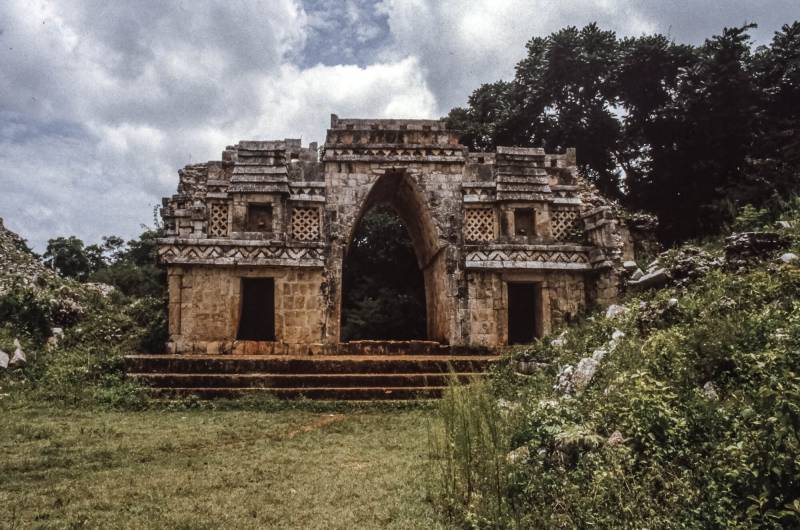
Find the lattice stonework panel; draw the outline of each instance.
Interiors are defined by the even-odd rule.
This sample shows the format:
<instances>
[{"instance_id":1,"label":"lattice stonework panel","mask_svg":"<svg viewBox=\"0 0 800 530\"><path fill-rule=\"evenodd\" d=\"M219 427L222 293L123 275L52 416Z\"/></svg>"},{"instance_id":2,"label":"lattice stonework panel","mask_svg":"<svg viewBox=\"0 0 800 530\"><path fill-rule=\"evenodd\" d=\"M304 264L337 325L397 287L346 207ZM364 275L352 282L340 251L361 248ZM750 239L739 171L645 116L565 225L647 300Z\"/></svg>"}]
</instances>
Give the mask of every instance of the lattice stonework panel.
<instances>
[{"instance_id":1,"label":"lattice stonework panel","mask_svg":"<svg viewBox=\"0 0 800 530\"><path fill-rule=\"evenodd\" d=\"M208 228L208 233L209 237L226 237L228 234L228 205L223 203L211 204Z\"/></svg>"},{"instance_id":2,"label":"lattice stonework panel","mask_svg":"<svg viewBox=\"0 0 800 530\"><path fill-rule=\"evenodd\" d=\"M307 208L299 207L293 209L291 222L292 236L295 240L302 241L312 241L320 239L320 219L319 208Z\"/></svg>"},{"instance_id":3,"label":"lattice stonework panel","mask_svg":"<svg viewBox=\"0 0 800 530\"><path fill-rule=\"evenodd\" d=\"M578 210L568 209L556 209L551 211L550 215L551 221L551 231L554 239L560 241L566 241L579 242L583 240L584 236L581 222Z\"/></svg>"},{"instance_id":4,"label":"lattice stonework panel","mask_svg":"<svg viewBox=\"0 0 800 530\"><path fill-rule=\"evenodd\" d=\"M465 210L465 220L464 227L465 239L468 241L490 241L494 239L495 229L495 222L494 213L491 208L470 208Z\"/></svg>"}]
</instances>

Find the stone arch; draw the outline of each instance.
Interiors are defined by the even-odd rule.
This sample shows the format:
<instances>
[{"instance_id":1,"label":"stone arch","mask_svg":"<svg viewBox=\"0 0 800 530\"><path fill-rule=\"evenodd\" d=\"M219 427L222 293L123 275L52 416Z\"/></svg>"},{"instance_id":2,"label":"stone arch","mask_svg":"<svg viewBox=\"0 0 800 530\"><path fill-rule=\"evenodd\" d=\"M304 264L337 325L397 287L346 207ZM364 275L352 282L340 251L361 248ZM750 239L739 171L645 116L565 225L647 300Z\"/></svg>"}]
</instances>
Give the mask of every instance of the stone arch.
<instances>
[{"instance_id":1,"label":"stone arch","mask_svg":"<svg viewBox=\"0 0 800 530\"><path fill-rule=\"evenodd\" d=\"M401 168L386 171L376 179L358 208L358 213L349 227L341 265L344 263L354 234L364 215L377 204L385 204L394 209L407 228L414 250L418 265L423 274L425 287L427 330L427 339L445 343L449 342L448 315L447 309L449 305L446 290L447 283L444 277L444 255L445 245L439 236L433 213L426 200L422 189L407 170ZM341 311L339 311L339 326L341 326Z\"/></svg>"}]
</instances>

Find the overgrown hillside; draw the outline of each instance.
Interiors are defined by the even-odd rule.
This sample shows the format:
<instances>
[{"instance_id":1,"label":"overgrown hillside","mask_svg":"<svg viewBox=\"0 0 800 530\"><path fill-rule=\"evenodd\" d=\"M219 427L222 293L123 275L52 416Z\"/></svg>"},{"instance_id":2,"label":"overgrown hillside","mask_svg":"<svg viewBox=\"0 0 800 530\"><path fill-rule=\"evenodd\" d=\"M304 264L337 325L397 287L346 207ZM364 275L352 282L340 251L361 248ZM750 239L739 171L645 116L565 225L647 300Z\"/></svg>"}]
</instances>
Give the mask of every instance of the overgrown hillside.
<instances>
[{"instance_id":1,"label":"overgrown hillside","mask_svg":"<svg viewBox=\"0 0 800 530\"><path fill-rule=\"evenodd\" d=\"M738 224L775 232L779 237L746 235L728 239L727 256L720 240L701 247L687 247L664 254L650 269L664 269L662 288L628 293L619 306L592 315L558 335L511 353L489 383L454 388L442 404L443 430L433 432L438 501L469 528L800 528L800 262L789 253L800 254L800 209L796 208L768 226L757 226L759 217L749 208Z\"/></svg>"},{"instance_id":2,"label":"overgrown hillside","mask_svg":"<svg viewBox=\"0 0 800 530\"><path fill-rule=\"evenodd\" d=\"M18 342L24 358L6 367L0 366L0 396L55 400L61 403L81 403L85 402L116 403L139 400L139 389L123 381L122 357L126 354L163 346L165 321L163 299L155 296L133 296L125 294L119 287L103 283L81 282L64 277L48 268L30 251L21 237L5 228L0 221L0 350L12 358ZM115 283L121 275L106 275Z\"/></svg>"}]
</instances>

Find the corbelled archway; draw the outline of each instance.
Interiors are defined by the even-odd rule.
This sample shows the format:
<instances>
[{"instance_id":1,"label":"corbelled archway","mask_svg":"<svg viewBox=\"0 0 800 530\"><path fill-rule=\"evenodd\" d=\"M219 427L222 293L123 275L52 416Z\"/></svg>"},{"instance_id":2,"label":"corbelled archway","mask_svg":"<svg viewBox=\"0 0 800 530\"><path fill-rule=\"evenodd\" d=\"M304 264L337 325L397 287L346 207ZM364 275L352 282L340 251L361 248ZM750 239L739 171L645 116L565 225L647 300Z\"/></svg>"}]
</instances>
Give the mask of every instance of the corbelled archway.
<instances>
[{"instance_id":1,"label":"corbelled archway","mask_svg":"<svg viewBox=\"0 0 800 530\"><path fill-rule=\"evenodd\" d=\"M356 230L364 215L377 205L384 204L394 209L407 228L412 243L418 266L424 277L427 324L427 339L448 343L446 283L444 277L443 246L439 237L430 209L420 188L410 173L404 169L387 170L374 181L358 209L358 213L347 230L347 243L344 249L341 266L346 256ZM341 305L341 292L338 300ZM338 313L341 320L341 309Z\"/></svg>"}]
</instances>

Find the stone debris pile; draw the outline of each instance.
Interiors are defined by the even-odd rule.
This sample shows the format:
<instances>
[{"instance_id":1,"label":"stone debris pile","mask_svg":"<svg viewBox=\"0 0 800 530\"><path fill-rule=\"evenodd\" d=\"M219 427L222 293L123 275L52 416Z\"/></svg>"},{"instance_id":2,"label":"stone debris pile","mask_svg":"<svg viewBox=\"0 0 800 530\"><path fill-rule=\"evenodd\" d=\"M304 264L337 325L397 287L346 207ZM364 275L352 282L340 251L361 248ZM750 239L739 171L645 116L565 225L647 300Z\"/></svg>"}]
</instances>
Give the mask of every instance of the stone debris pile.
<instances>
[{"instance_id":1,"label":"stone debris pile","mask_svg":"<svg viewBox=\"0 0 800 530\"><path fill-rule=\"evenodd\" d=\"M731 235L725 239L725 258L728 266L732 267L745 266L755 261L767 259L770 255L779 250L785 249L788 245L788 240L776 232L744 232Z\"/></svg>"},{"instance_id":2,"label":"stone debris pile","mask_svg":"<svg viewBox=\"0 0 800 530\"><path fill-rule=\"evenodd\" d=\"M735 270L770 258L788 246L788 239L775 232L743 232L733 234L725 239L724 255L717 255L697 247L686 246L677 251L673 250L663 252L643 270L630 264L625 268L629 272L627 287L634 289L656 288L670 285L681 287L704 276L712 270L724 268ZM787 264L797 263L798 259L797 254L786 252L776 259L780 262Z\"/></svg>"},{"instance_id":3,"label":"stone debris pile","mask_svg":"<svg viewBox=\"0 0 800 530\"><path fill-rule=\"evenodd\" d=\"M591 356L580 359L576 365L567 365L561 368L558 374L554 389L565 395L570 395L581 392L588 387L595 375L601 363L606 356L614 352L626 334L619 330L615 330L612 334L611 339L602 347L595 349Z\"/></svg>"},{"instance_id":4,"label":"stone debris pile","mask_svg":"<svg viewBox=\"0 0 800 530\"><path fill-rule=\"evenodd\" d=\"M35 257L27 248L24 240L20 236L5 228L2 218L0 218L0 295L7 291L13 286L30 286L35 287L57 275L41 263Z\"/></svg>"}]
</instances>

